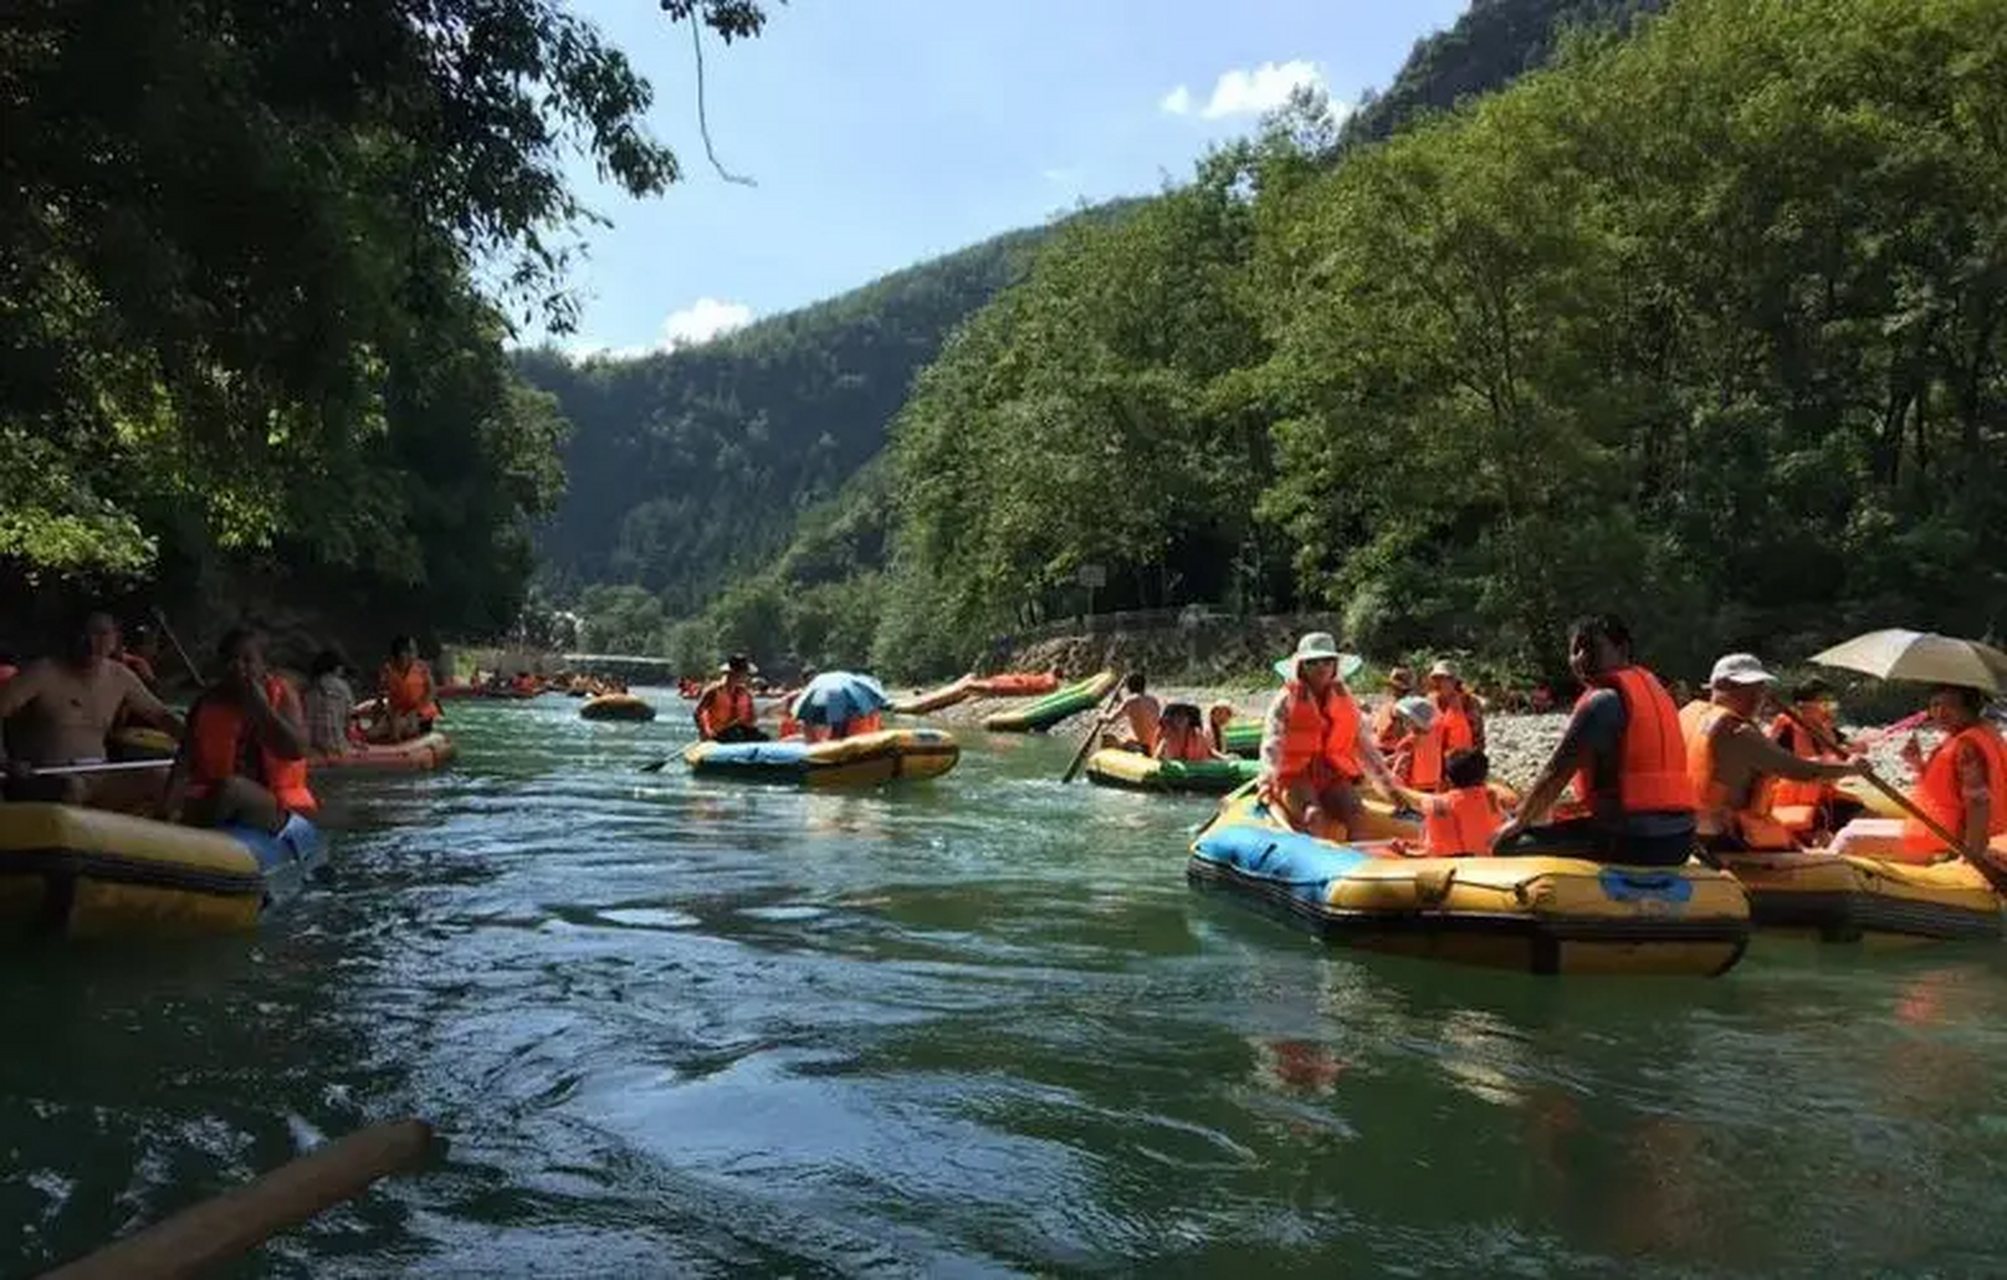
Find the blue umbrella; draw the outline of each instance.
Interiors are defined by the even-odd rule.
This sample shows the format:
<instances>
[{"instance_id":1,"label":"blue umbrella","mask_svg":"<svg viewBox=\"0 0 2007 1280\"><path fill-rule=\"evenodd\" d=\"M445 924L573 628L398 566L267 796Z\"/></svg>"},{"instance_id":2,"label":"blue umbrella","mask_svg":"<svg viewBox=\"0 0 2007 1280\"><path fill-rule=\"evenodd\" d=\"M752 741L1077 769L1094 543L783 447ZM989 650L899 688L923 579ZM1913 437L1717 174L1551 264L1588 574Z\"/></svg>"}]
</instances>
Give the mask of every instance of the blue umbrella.
<instances>
[{"instance_id":1,"label":"blue umbrella","mask_svg":"<svg viewBox=\"0 0 2007 1280\"><path fill-rule=\"evenodd\" d=\"M805 723L820 723L834 727L848 721L861 718L890 706L891 700L877 680L868 676L836 670L815 676L791 704L791 715Z\"/></svg>"}]
</instances>

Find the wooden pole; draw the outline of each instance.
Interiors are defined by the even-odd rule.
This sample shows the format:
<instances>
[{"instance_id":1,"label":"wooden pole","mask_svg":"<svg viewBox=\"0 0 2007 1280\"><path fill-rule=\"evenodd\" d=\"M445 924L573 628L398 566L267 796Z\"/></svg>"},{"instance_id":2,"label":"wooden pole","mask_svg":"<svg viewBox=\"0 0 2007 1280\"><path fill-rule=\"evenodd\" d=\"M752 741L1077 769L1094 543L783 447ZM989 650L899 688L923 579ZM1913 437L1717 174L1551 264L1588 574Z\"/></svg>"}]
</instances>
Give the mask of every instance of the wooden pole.
<instances>
[{"instance_id":1,"label":"wooden pole","mask_svg":"<svg viewBox=\"0 0 2007 1280\"><path fill-rule=\"evenodd\" d=\"M359 1195L378 1179L421 1163L433 1151L434 1133L426 1122L414 1118L375 1125L329 1143L243 1185L187 1209L46 1274L43 1280L165 1280L192 1275L247 1252L282 1230L305 1221L336 1204Z\"/></svg>"},{"instance_id":2,"label":"wooden pole","mask_svg":"<svg viewBox=\"0 0 2007 1280\"><path fill-rule=\"evenodd\" d=\"M1884 795L1916 818L1946 843L1955 856L1964 857L1961 839L1920 807L1903 792L1886 781L1863 761L1860 767L1861 776ZM1778 702L1779 710L1825 751L1843 757L1847 754L1843 746L1824 732L1822 728L1810 722L1787 703Z\"/></svg>"},{"instance_id":3,"label":"wooden pole","mask_svg":"<svg viewBox=\"0 0 2007 1280\"><path fill-rule=\"evenodd\" d=\"M157 606L152 611L155 621L180 657L189 673L199 687L206 683L200 671L172 628L163 609Z\"/></svg>"}]
</instances>

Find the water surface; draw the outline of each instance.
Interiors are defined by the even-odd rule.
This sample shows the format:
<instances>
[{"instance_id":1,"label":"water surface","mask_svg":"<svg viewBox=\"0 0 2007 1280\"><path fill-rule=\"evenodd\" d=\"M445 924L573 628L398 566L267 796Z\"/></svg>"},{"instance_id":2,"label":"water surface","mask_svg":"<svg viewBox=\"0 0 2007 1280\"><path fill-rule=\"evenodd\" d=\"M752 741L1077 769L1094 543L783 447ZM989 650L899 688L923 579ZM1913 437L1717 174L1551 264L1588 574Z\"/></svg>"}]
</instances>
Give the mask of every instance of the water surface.
<instances>
[{"instance_id":1,"label":"water surface","mask_svg":"<svg viewBox=\"0 0 2007 1280\"><path fill-rule=\"evenodd\" d=\"M958 771L931 786L861 795L811 795L635 771L688 737L679 700L652 690L666 716L652 727L582 723L569 699L452 706L460 762L438 777L342 782L329 798L340 880L243 937L188 944L11 947L0 989L16 1029L0 1059L0 1273L30 1273L371 1120L420 1113L450 1136L449 1158L283 1238L242 1268L252 1275L1006 1274L1027 1272L1613 1274L2007 1272L2007 960L1993 947L1929 947L1888 955L1768 938L1725 980L1553 981L1345 953L1183 884L1184 846L1207 804L1056 785L1070 742L975 736Z\"/></svg>"}]
</instances>

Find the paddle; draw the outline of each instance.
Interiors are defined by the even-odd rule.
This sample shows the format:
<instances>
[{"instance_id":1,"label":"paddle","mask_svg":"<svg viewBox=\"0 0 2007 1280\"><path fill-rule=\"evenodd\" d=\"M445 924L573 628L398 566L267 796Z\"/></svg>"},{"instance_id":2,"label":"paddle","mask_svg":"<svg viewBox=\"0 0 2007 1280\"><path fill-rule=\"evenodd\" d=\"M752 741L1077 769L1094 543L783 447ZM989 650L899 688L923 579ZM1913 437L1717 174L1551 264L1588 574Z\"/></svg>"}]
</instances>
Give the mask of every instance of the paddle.
<instances>
[{"instance_id":1,"label":"paddle","mask_svg":"<svg viewBox=\"0 0 2007 1280\"><path fill-rule=\"evenodd\" d=\"M98 762L33 768L31 772L36 776L67 776L169 768L174 762L172 758L159 758L147 760L114 762Z\"/></svg>"},{"instance_id":2,"label":"paddle","mask_svg":"<svg viewBox=\"0 0 2007 1280\"><path fill-rule=\"evenodd\" d=\"M201 673L169 623L163 608L156 606L152 610L152 614L157 624L183 662L189 673L198 686L207 684Z\"/></svg>"},{"instance_id":3,"label":"paddle","mask_svg":"<svg viewBox=\"0 0 2007 1280\"><path fill-rule=\"evenodd\" d=\"M1103 731L1112 720L1113 714L1112 704L1125 688L1127 677L1118 681L1105 700L1111 705L1096 721L1090 729L1061 779L1062 785L1069 784L1074 778Z\"/></svg>"},{"instance_id":4,"label":"paddle","mask_svg":"<svg viewBox=\"0 0 2007 1280\"><path fill-rule=\"evenodd\" d=\"M1885 796L1923 823L1932 833L1945 841L1958 858L1963 856L1962 842L1956 835L1911 800L1909 796L1886 781L1864 761L1860 765L1860 775ZM1826 734L1822 728L1810 722L1788 704L1778 703L1779 710L1824 750L1843 757L1846 753L1842 745Z\"/></svg>"},{"instance_id":5,"label":"paddle","mask_svg":"<svg viewBox=\"0 0 2007 1280\"><path fill-rule=\"evenodd\" d=\"M247 1184L220 1194L46 1274L43 1280L161 1280L189 1275L248 1252L275 1234L361 1193L378 1179L422 1163L435 1149L432 1127L416 1118L374 1125L327 1144L261 1176Z\"/></svg>"}]
</instances>

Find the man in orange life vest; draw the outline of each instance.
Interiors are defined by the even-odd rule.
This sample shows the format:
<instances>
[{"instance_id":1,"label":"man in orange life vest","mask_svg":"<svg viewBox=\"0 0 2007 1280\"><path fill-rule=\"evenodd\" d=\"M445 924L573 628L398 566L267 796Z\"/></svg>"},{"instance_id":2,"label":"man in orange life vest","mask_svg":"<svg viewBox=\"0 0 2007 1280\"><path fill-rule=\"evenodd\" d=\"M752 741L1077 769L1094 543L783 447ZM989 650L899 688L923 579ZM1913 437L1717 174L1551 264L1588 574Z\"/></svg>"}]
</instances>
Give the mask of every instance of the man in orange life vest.
<instances>
[{"instance_id":1,"label":"man in orange life vest","mask_svg":"<svg viewBox=\"0 0 2007 1280\"><path fill-rule=\"evenodd\" d=\"M1303 635L1294 653L1274 665L1286 682L1267 713L1261 749L1260 796L1293 828L1322 838L1342 839L1363 808L1356 790L1360 777L1368 777L1383 797L1393 798L1395 784L1373 738L1370 726L1345 683L1340 662L1348 663L1353 673L1361 665L1358 658L1341 654L1329 632Z\"/></svg>"},{"instance_id":2,"label":"man in orange life vest","mask_svg":"<svg viewBox=\"0 0 2007 1280\"><path fill-rule=\"evenodd\" d=\"M700 738L725 743L769 741L768 736L757 727L757 712L749 682L757 670L745 654L732 654L720 669L721 677L705 687L698 696L693 715Z\"/></svg>"},{"instance_id":3,"label":"man in orange life vest","mask_svg":"<svg viewBox=\"0 0 2007 1280\"><path fill-rule=\"evenodd\" d=\"M1774 678L1753 654L1727 654L1716 662L1709 679L1710 701L1690 705L1680 713L1687 745L1688 772L1696 793L1696 830L1704 846L1723 851L1792 849L1797 836L1772 813L1772 778L1803 782L1836 779L1858 772L1858 766L1847 761L1829 762L1801 757L1771 741L1754 721Z\"/></svg>"},{"instance_id":4,"label":"man in orange life vest","mask_svg":"<svg viewBox=\"0 0 2007 1280\"><path fill-rule=\"evenodd\" d=\"M414 639L400 634L391 641L388 660L381 670L379 682L385 715L386 731L378 735L383 742L400 742L416 738L430 732L440 713L435 701L436 693L433 675L427 663L417 657Z\"/></svg>"},{"instance_id":5,"label":"man in orange life vest","mask_svg":"<svg viewBox=\"0 0 2007 1280\"><path fill-rule=\"evenodd\" d=\"M203 826L239 824L277 833L292 813L312 814L318 806L307 786L306 739L301 701L288 683L265 667L261 641L255 632L240 628L227 633L217 649L225 668L220 679L201 694L191 708L182 745L169 775L163 810L168 819Z\"/></svg>"},{"instance_id":6,"label":"man in orange life vest","mask_svg":"<svg viewBox=\"0 0 2007 1280\"><path fill-rule=\"evenodd\" d=\"M1986 692L1960 686L1941 686L1934 691L1929 707L1933 723L1947 735L1927 758L1913 735L1904 746L1904 759L1919 776L1909 798L1959 840L1955 850L1914 815L1901 820L1857 818L1837 834L1832 851L1922 863L1936 861L1948 854L1961 855L1978 867L1997 887L2007 891L2007 744L1985 716Z\"/></svg>"},{"instance_id":7,"label":"man in orange life vest","mask_svg":"<svg viewBox=\"0 0 2007 1280\"><path fill-rule=\"evenodd\" d=\"M1569 658L1572 671L1585 687L1562 739L1526 797L1517 817L1498 830L1494 852L1508 854L1560 851L1604 861L1659 866L1684 865L1695 846L1695 801L1677 709L1659 679L1631 659L1631 638L1625 624L1612 614L1580 618L1570 629ZM1587 814L1540 826L1571 782Z\"/></svg>"}]
</instances>

